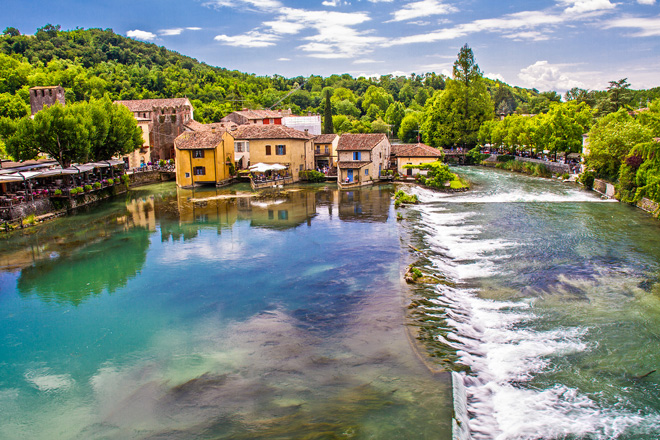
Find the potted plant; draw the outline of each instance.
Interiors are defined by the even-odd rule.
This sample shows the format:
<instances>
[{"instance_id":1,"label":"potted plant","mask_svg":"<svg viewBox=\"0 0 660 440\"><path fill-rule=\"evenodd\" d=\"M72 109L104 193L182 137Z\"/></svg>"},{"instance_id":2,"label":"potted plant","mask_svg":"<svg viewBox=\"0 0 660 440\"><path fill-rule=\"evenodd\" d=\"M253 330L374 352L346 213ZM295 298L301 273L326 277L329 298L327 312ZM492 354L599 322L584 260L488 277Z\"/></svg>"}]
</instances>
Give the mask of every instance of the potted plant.
<instances>
[{"instance_id":1,"label":"potted plant","mask_svg":"<svg viewBox=\"0 0 660 440\"><path fill-rule=\"evenodd\" d=\"M88 184L84 185L84 191L86 192L90 192L92 189L92 185Z\"/></svg>"},{"instance_id":2,"label":"potted plant","mask_svg":"<svg viewBox=\"0 0 660 440\"><path fill-rule=\"evenodd\" d=\"M101 188L101 183L99 182L95 182L95 184L94 182L92 186L94 190L99 189Z\"/></svg>"}]
</instances>

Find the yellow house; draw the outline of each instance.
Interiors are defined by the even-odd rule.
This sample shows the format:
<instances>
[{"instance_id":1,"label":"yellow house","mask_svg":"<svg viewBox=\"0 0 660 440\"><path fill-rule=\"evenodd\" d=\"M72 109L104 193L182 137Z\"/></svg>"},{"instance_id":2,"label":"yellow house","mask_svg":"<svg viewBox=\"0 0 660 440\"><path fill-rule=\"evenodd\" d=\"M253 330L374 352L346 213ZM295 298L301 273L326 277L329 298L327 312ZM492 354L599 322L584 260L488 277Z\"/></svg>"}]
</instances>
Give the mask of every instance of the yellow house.
<instances>
[{"instance_id":1,"label":"yellow house","mask_svg":"<svg viewBox=\"0 0 660 440\"><path fill-rule=\"evenodd\" d=\"M444 155L443 151L422 143L415 144L393 144L391 147L391 162L396 165L396 170L399 175L404 176L413 176L419 173L420 169L404 169L403 165L419 165L434 162L442 159Z\"/></svg>"},{"instance_id":2,"label":"yellow house","mask_svg":"<svg viewBox=\"0 0 660 440\"><path fill-rule=\"evenodd\" d=\"M298 182L300 171L314 169L313 135L282 125L246 125L240 127L232 133L236 141L248 141L250 164L262 163L271 165L278 164L287 166L293 182Z\"/></svg>"},{"instance_id":3,"label":"yellow house","mask_svg":"<svg viewBox=\"0 0 660 440\"><path fill-rule=\"evenodd\" d=\"M336 134L322 134L314 137L314 150L316 165L315 163L317 169L331 169L336 166L337 154L337 148L339 140L339 136Z\"/></svg>"},{"instance_id":4,"label":"yellow house","mask_svg":"<svg viewBox=\"0 0 660 440\"><path fill-rule=\"evenodd\" d=\"M146 118L136 117L137 125L141 129L143 142L142 146L136 149L132 152L122 157L125 163L128 163L129 168L138 168L143 164L147 164L152 161L151 154L151 145L150 141L151 127L151 120Z\"/></svg>"},{"instance_id":5,"label":"yellow house","mask_svg":"<svg viewBox=\"0 0 660 440\"><path fill-rule=\"evenodd\" d=\"M221 185L227 183L231 180L230 169L233 165L233 152L234 138L227 130L214 130L185 132L178 136L174 141L176 160L176 182L179 187L191 187L198 184L206 184Z\"/></svg>"}]
</instances>

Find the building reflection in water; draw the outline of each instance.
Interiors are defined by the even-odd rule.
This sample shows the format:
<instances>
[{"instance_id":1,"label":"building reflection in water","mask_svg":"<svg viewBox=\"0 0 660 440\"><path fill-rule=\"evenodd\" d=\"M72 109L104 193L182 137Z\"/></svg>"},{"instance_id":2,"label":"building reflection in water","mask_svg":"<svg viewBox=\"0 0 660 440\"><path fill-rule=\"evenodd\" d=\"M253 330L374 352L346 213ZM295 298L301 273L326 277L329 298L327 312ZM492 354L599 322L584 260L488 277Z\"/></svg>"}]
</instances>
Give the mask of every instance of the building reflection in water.
<instances>
[{"instance_id":1,"label":"building reflection in water","mask_svg":"<svg viewBox=\"0 0 660 440\"><path fill-rule=\"evenodd\" d=\"M386 222L389 216L392 191L390 186L383 186L379 185L359 189L354 191L343 190L339 191L339 218L343 221L374 222Z\"/></svg>"}]
</instances>

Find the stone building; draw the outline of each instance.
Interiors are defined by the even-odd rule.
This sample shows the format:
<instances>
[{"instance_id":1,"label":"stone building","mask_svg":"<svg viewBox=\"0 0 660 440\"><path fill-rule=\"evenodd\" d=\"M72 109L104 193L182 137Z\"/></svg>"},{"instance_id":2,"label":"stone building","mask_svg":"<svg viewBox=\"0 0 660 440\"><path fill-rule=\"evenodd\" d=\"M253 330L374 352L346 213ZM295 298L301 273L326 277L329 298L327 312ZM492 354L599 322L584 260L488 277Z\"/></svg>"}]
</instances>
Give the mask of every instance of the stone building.
<instances>
[{"instance_id":1,"label":"stone building","mask_svg":"<svg viewBox=\"0 0 660 440\"><path fill-rule=\"evenodd\" d=\"M43 109L43 108L54 104L57 102L64 106L65 104L65 92L63 86L44 86L42 87L33 87L29 89L31 110L32 115Z\"/></svg>"},{"instance_id":2,"label":"stone building","mask_svg":"<svg viewBox=\"0 0 660 440\"><path fill-rule=\"evenodd\" d=\"M156 162L162 159L170 159L175 157L174 140L186 130L185 125L193 120L193 107L188 98L175 98L171 99L151 99L114 101L127 107L138 121L148 120L148 127L152 162Z\"/></svg>"},{"instance_id":3,"label":"stone building","mask_svg":"<svg viewBox=\"0 0 660 440\"><path fill-rule=\"evenodd\" d=\"M388 169L389 165L391 145L386 135L382 133L364 134L348 134L341 135L336 149L338 154L338 184L340 188L364 185L380 180L382 171Z\"/></svg>"}]
</instances>

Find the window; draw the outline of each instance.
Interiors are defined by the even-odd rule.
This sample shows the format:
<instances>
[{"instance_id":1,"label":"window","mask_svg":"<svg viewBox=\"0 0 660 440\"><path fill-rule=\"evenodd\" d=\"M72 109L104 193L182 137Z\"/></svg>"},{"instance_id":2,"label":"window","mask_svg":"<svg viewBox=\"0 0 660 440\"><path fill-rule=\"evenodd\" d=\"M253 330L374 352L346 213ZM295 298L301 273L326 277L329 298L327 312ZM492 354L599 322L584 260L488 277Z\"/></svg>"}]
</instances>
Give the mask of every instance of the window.
<instances>
[{"instance_id":1,"label":"window","mask_svg":"<svg viewBox=\"0 0 660 440\"><path fill-rule=\"evenodd\" d=\"M265 148L265 155L271 155L271 145L266 145Z\"/></svg>"},{"instance_id":2,"label":"window","mask_svg":"<svg viewBox=\"0 0 660 440\"><path fill-rule=\"evenodd\" d=\"M269 120L269 124L272 124L270 125L274 124L274 119L270 118Z\"/></svg>"},{"instance_id":3,"label":"window","mask_svg":"<svg viewBox=\"0 0 660 440\"><path fill-rule=\"evenodd\" d=\"M288 210L278 210L278 219L281 220L288 220Z\"/></svg>"},{"instance_id":4,"label":"window","mask_svg":"<svg viewBox=\"0 0 660 440\"><path fill-rule=\"evenodd\" d=\"M285 145L276 145L276 155L285 155L286 153L286 149Z\"/></svg>"},{"instance_id":5,"label":"window","mask_svg":"<svg viewBox=\"0 0 660 440\"><path fill-rule=\"evenodd\" d=\"M272 220L273 218L274 220L274 211L272 210L268 210L268 219Z\"/></svg>"},{"instance_id":6,"label":"window","mask_svg":"<svg viewBox=\"0 0 660 440\"><path fill-rule=\"evenodd\" d=\"M204 158L204 150L203 150L195 149L197 150L193 150L193 158Z\"/></svg>"},{"instance_id":7,"label":"window","mask_svg":"<svg viewBox=\"0 0 660 440\"><path fill-rule=\"evenodd\" d=\"M197 166L199 167L194 167L193 170L194 175L205 175L205 167L201 166Z\"/></svg>"},{"instance_id":8,"label":"window","mask_svg":"<svg viewBox=\"0 0 660 440\"><path fill-rule=\"evenodd\" d=\"M365 168L365 176L368 176L369 174L369 172L368 168Z\"/></svg>"},{"instance_id":9,"label":"window","mask_svg":"<svg viewBox=\"0 0 660 440\"><path fill-rule=\"evenodd\" d=\"M299 170L301 173L303 170L303 166L305 165L301 164L300 163Z\"/></svg>"},{"instance_id":10,"label":"window","mask_svg":"<svg viewBox=\"0 0 660 440\"><path fill-rule=\"evenodd\" d=\"M326 144L325 149L325 154L329 154L329 148Z\"/></svg>"},{"instance_id":11,"label":"window","mask_svg":"<svg viewBox=\"0 0 660 440\"><path fill-rule=\"evenodd\" d=\"M249 152L249 142L247 141L235 141L235 152Z\"/></svg>"},{"instance_id":12,"label":"window","mask_svg":"<svg viewBox=\"0 0 660 440\"><path fill-rule=\"evenodd\" d=\"M362 160L361 159L361 152L353 152L353 160L358 161Z\"/></svg>"}]
</instances>

